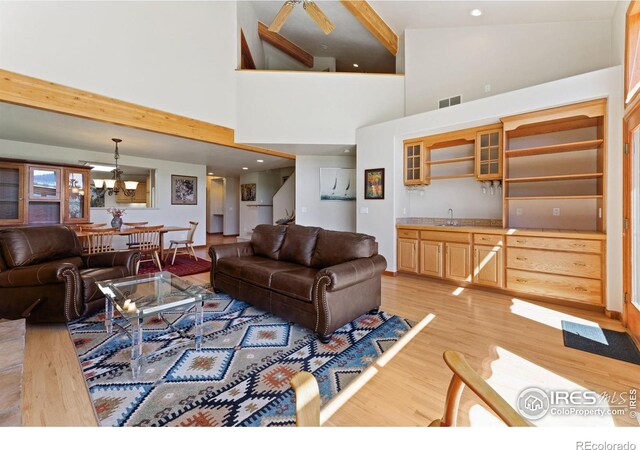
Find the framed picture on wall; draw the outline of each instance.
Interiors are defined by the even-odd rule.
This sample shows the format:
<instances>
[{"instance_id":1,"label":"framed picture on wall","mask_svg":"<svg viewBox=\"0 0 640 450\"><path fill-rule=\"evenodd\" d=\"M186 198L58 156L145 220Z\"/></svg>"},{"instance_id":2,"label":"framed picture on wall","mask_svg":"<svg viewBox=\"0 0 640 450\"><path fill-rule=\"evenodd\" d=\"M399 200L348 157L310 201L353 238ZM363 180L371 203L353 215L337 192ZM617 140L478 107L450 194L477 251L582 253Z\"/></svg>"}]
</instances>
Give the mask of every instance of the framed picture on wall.
<instances>
[{"instance_id":1,"label":"framed picture on wall","mask_svg":"<svg viewBox=\"0 0 640 450\"><path fill-rule=\"evenodd\" d=\"M366 169L364 178L365 182L364 193L364 199L384 199L384 168L379 168L377 169Z\"/></svg>"},{"instance_id":2,"label":"framed picture on wall","mask_svg":"<svg viewBox=\"0 0 640 450\"><path fill-rule=\"evenodd\" d=\"M356 198L356 190L355 181L356 169L346 168L320 168L320 200L329 200L354 201Z\"/></svg>"},{"instance_id":3,"label":"framed picture on wall","mask_svg":"<svg viewBox=\"0 0 640 450\"><path fill-rule=\"evenodd\" d=\"M197 177L191 176L171 175L171 205L197 205Z\"/></svg>"},{"instance_id":4,"label":"framed picture on wall","mask_svg":"<svg viewBox=\"0 0 640 450\"><path fill-rule=\"evenodd\" d=\"M256 190L257 185L255 183L252 183L248 184L242 184L241 187L241 201L256 201Z\"/></svg>"},{"instance_id":5,"label":"framed picture on wall","mask_svg":"<svg viewBox=\"0 0 640 450\"><path fill-rule=\"evenodd\" d=\"M105 189L97 189L92 184L90 187L90 207L105 208Z\"/></svg>"}]
</instances>

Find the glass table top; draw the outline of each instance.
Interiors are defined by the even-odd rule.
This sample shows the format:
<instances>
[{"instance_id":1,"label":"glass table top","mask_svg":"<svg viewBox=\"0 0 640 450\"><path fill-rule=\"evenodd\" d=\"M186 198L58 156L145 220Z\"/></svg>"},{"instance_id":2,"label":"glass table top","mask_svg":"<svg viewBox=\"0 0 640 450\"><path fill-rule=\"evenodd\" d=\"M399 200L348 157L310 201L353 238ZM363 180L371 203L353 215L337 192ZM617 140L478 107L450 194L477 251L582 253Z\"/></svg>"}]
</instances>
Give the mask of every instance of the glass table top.
<instances>
[{"instance_id":1,"label":"glass table top","mask_svg":"<svg viewBox=\"0 0 640 450\"><path fill-rule=\"evenodd\" d=\"M139 318L178 307L190 305L201 299L206 292L201 288L169 272L152 273L124 278L97 282L98 287L111 301L118 312L125 318Z\"/></svg>"}]
</instances>

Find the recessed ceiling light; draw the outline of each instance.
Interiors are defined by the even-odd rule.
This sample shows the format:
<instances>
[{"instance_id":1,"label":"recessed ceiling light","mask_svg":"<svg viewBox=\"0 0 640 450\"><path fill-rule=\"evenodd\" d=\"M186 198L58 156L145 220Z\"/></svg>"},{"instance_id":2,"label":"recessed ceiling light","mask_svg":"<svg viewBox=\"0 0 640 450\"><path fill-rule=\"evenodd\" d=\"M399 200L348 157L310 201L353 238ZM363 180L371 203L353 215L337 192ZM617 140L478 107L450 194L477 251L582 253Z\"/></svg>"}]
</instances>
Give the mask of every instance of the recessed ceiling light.
<instances>
[{"instance_id":1,"label":"recessed ceiling light","mask_svg":"<svg viewBox=\"0 0 640 450\"><path fill-rule=\"evenodd\" d=\"M242 170L248 170L248 167L242 167Z\"/></svg>"},{"instance_id":2,"label":"recessed ceiling light","mask_svg":"<svg viewBox=\"0 0 640 450\"><path fill-rule=\"evenodd\" d=\"M323 50L327 50L328 48L328 46L324 44L321 44L320 46Z\"/></svg>"},{"instance_id":3,"label":"recessed ceiling light","mask_svg":"<svg viewBox=\"0 0 640 450\"><path fill-rule=\"evenodd\" d=\"M353 67L358 68L359 66L356 62L355 64L354 62Z\"/></svg>"},{"instance_id":4,"label":"recessed ceiling light","mask_svg":"<svg viewBox=\"0 0 640 450\"><path fill-rule=\"evenodd\" d=\"M211 172L209 172L208 175L213 175L213 173Z\"/></svg>"},{"instance_id":5,"label":"recessed ceiling light","mask_svg":"<svg viewBox=\"0 0 640 450\"><path fill-rule=\"evenodd\" d=\"M351 151L351 150L347 148L348 149L344 149L344 153L350 153Z\"/></svg>"},{"instance_id":6,"label":"recessed ceiling light","mask_svg":"<svg viewBox=\"0 0 640 450\"><path fill-rule=\"evenodd\" d=\"M482 11L481 10L476 8L470 11L470 14L475 17L478 17L482 15Z\"/></svg>"},{"instance_id":7,"label":"recessed ceiling light","mask_svg":"<svg viewBox=\"0 0 640 450\"><path fill-rule=\"evenodd\" d=\"M265 161L261 159L258 159L257 161L258 163L262 163Z\"/></svg>"}]
</instances>

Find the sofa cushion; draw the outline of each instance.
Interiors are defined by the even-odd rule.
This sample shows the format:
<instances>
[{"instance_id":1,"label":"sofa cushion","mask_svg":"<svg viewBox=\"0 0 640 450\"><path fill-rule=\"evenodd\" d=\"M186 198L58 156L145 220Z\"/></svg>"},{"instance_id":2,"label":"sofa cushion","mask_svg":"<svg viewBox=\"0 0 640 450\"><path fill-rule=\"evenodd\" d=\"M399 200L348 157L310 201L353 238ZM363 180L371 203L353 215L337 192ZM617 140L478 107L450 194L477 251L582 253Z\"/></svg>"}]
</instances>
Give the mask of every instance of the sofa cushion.
<instances>
[{"instance_id":1,"label":"sofa cushion","mask_svg":"<svg viewBox=\"0 0 640 450\"><path fill-rule=\"evenodd\" d=\"M317 227L308 227L293 224L288 226L284 241L278 257L279 260L296 263L307 267L311 266L311 260L316 244L317 237L321 229Z\"/></svg>"},{"instance_id":2,"label":"sofa cushion","mask_svg":"<svg viewBox=\"0 0 640 450\"><path fill-rule=\"evenodd\" d=\"M97 285L96 282L126 277L129 276L128 269L124 266L114 266L116 267L98 268L93 268L80 270L80 276L82 280L84 297L84 303L104 297L104 295Z\"/></svg>"},{"instance_id":3,"label":"sofa cushion","mask_svg":"<svg viewBox=\"0 0 640 450\"><path fill-rule=\"evenodd\" d=\"M284 241L285 235L287 230L285 226L279 225L263 225L255 226L250 242L254 252L257 256L261 256L273 259L278 259L278 254Z\"/></svg>"},{"instance_id":4,"label":"sofa cushion","mask_svg":"<svg viewBox=\"0 0 640 450\"><path fill-rule=\"evenodd\" d=\"M45 227L25 227L0 229L0 251L5 264L9 268L38 264L43 262L82 255L82 247L78 238L74 231L64 226L47 226Z\"/></svg>"},{"instance_id":5,"label":"sofa cushion","mask_svg":"<svg viewBox=\"0 0 640 450\"><path fill-rule=\"evenodd\" d=\"M267 262L272 260L268 258L253 256L247 256L245 257L231 257L219 259L216 265L216 271L232 277L240 278L242 275L241 271L242 267L248 264Z\"/></svg>"},{"instance_id":6,"label":"sofa cushion","mask_svg":"<svg viewBox=\"0 0 640 450\"><path fill-rule=\"evenodd\" d=\"M272 276L271 285L271 289L284 295L290 296L311 304L315 277L318 271L317 269L304 267L297 270L276 273Z\"/></svg>"},{"instance_id":7,"label":"sofa cushion","mask_svg":"<svg viewBox=\"0 0 640 450\"><path fill-rule=\"evenodd\" d=\"M271 261L252 264L247 264L242 267L241 272L241 278L242 280L255 285L267 288L271 287L272 276L276 273L286 271L298 270L300 266L292 263L281 261L277 261L269 260Z\"/></svg>"},{"instance_id":8,"label":"sofa cushion","mask_svg":"<svg viewBox=\"0 0 640 450\"><path fill-rule=\"evenodd\" d=\"M318 233L317 243L311 261L311 266L320 269L336 265L360 258L367 258L376 255L378 246L373 236L357 233L322 230Z\"/></svg>"}]
</instances>

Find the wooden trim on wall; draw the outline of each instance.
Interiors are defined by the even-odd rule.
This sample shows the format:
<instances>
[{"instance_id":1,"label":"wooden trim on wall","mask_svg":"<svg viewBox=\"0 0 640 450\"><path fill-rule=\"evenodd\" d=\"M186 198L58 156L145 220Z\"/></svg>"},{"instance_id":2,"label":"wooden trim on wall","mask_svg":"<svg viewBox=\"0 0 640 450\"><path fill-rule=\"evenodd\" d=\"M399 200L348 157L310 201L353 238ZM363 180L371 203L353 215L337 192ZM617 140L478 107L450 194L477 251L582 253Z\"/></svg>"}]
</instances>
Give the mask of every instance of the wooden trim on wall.
<instances>
[{"instance_id":1,"label":"wooden trim on wall","mask_svg":"<svg viewBox=\"0 0 640 450\"><path fill-rule=\"evenodd\" d=\"M395 277L399 276L398 275L398 272L389 271L385 270L383 273L384 276Z\"/></svg>"},{"instance_id":2,"label":"wooden trim on wall","mask_svg":"<svg viewBox=\"0 0 640 450\"><path fill-rule=\"evenodd\" d=\"M295 159L295 155L279 151L236 143L234 137L234 129L166 112L119 100L35 78L0 69L0 101L118 125L210 143L272 156Z\"/></svg>"},{"instance_id":3,"label":"wooden trim on wall","mask_svg":"<svg viewBox=\"0 0 640 450\"><path fill-rule=\"evenodd\" d=\"M394 31L390 28L367 1L357 0L341 0L342 4L392 55L396 56L398 49L398 38Z\"/></svg>"},{"instance_id":4,"label":"wooden trim on wall","mask_svg":"<svg viewBox=\"0 0 640 450\"><path fill-rule=\"evenodd\" d=\"M310 54L295 44L278 33L269 31L267 26L258 20L258 32L260 39L276 48L310 68L314 67L314 57Z\"/></svg>"},{"instance_id":5,"label":"wooden trim on wall","mask_svg":"<svg viewBox=\"0 0 640 450\"><path fill-rule=\"evenodd\" d=\"M637 37L640 32L640 1L632 0L628 7L625 18L625 34L624 67L624 90L625 104L629 104L640 97L640 90L634 94L632 98L628 99L630 86L629 87L629 82L630 58L632 54L636 59L640 49L637 48L638 44L637 40L631 43L630 36L631 33ZM633 67L637 70L640 70L640 61L636 61Z\"/></svg>"}]
</instances>

